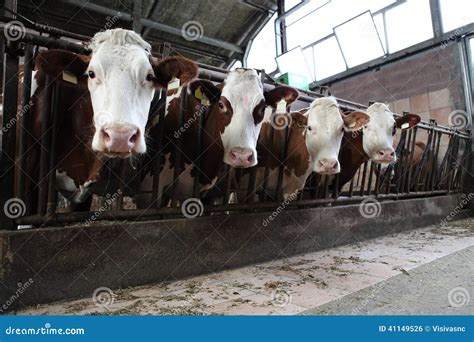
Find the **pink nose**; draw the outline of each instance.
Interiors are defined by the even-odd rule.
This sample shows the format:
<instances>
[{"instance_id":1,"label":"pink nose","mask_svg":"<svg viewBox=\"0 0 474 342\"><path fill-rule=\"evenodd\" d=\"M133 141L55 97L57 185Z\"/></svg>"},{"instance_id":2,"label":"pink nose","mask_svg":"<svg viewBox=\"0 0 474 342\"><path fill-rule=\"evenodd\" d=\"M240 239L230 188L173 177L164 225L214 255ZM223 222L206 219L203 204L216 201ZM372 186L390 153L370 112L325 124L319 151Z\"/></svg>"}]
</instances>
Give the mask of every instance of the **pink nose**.
<instances>
[{"instance_id":1,"label":"pink nose","mask_svg":"<svg viewBox=\"0 0 474 342\"><path fill-rule=\"evenodd\" d=\"M391 148L381 149L377 154L377 161L389 163L393 161L395 157L395 151Z\"/></svg>"},{"instance_id":2,"label":"pink nose","mask_svg":"<svg viewBox=\"0 0 474 342\"><path fill-rule=\"evenodd\" d=\"M132 152L137 143L139 134L137 128L132 128L129 127L125 128L110 128L102 129L101 134L102 139L105 147L108 152L113 153L128 153Z\"/></svg>"},{"instance_id":3,"label":"pink nose","mask_svg":"<svg viewBox=\"0 0 474 342\"><path fill-rule=\"evenodd\" d=\"M234 148L230 151L229 155L231 164L234 167L248 167L253 166L255 159L253 151L249 149L245 148Z\"/></svg>"},{"instance_id":4,"label":"pink nose","mask_svg":"<svg viewBox=\"0 0 474 342\"><path fill-rule=\"evenodd\" d=\"M318 163L319 167L319 173L324 174L330 175L334 174L338 172L339 164L338 160L334 159L330 159L325 158L321 159L320 159Z\"/></svg>"}]
</instances>

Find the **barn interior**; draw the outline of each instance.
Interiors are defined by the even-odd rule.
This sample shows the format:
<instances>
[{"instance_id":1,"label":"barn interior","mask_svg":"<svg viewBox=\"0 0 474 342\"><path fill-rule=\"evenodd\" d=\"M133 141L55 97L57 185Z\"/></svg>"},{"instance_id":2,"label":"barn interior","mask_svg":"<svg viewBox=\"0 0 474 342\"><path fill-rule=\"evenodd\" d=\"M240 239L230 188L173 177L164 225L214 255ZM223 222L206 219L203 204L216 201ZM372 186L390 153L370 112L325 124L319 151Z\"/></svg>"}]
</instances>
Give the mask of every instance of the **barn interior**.
<instances>
[{"instance_id":1,"label":"barn interior","mask_svg":"<svg viewBox=\"0 0 474 342\"><path fill-rule=\"evenodd\" d=\"M470 315L474 309L474 251L472 125L474 98L474 4L467 0L365 0L354 3L342 0L5 0L0 10L3 35L0 45L2 60L0 198L0 311L21 315L409 315ZM296 200L288 202L281 194L256 199L256 182L245 183L246 201L233 203L230 184L218 205L197 200L199 215L190 217L183 212L182 203L171 197L170 204L141 210L136 204L138 184L126 181L137 171L133 163L110 161L109 181L92 196L92 207L85 211L71 209L71 201L55 190L55 139L45 140L47 153L41 152L44 184L40 183L38 212L24 205L30 195L15 169L27 162L28 145L21 146L30 132L20 133L31 107L20 85L39 51L62 49L81 54L90 53L87 43L98 32L116 28L132 29L151 45L153 56L183 56L199 64L199 77L220 84L233 69L250 68L258 70L265 89L285 85L297 88L300 96L287 111L306 109L315 99L333 95L344 112L365 110L375 102L385 103L398 118L415 113L421 120L416 129L399 129L392 144L400 160L383 173L380 165L366 160L352 179L339 191L313 172ZM424 145L419 164L412 168L415 144L420 140ZM56 113L53 90L48 122L54 129ZM155 103L166 103L166 92L156 92ZM20 201L19 209L13 214L6 209L11 202ZM119 190L111 205L103 204ZM12 300L21 284L23 294ZM284 173L279 170L279 188Z\"/></svg>"}]
</instances>

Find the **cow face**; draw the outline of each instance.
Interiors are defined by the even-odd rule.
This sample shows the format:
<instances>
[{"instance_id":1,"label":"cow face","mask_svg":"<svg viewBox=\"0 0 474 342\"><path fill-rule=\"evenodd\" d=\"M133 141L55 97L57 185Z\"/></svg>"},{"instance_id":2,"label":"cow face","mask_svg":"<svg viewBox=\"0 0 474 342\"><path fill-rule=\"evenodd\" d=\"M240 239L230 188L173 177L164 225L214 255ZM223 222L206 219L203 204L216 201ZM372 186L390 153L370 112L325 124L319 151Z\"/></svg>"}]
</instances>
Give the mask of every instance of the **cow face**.
<instances>
[{"instance_id":1,"label":"cow face","mask_svg":"<svg viewBox=\"0 0 474 342\"><path fill-rule=\"evenodd\" d=\"M397 128L410 128L416 126L420 121L419 115L409 114L397 119L394 118L394 115L386 105L382 103L374 103L367 109L367 113L370 117L370 121L363 129L363 149L372 162L384 164L395 163L397 159L393 145L393 137L395 134Z\"/></svg>"},{"instance_id":2,"label":"cow face","mask_svg":"<svg viewBox=\"0 0 474 342\"><path fill-rule=\"evenodd\" d=\"M146 148L144 132L155 87L166 87L169 81L175 77L180 79L182 84L189 82L197 75L198 69L194 63L184 58L178 57L170 57L159 62L150 56L150 45L143 40L139 35L132 31L120 29L116 29L98 33L91 40L92 55L88 56L78 55L67 51L55 50L41 52L40 67L55 75L64 72L73 73L82 82L86 82L90 95L90 99L94 113L93 120L90 124L94 126L95 130L92 141L92 149L110 157L126 157L132 154L145 152Z\"/></svg>"},{"instance_id":3,"label":"cow face","mask_svg":"<svg viewBox=\"0 0 474 342\"><path fill-rule=\"evenodd\" d=\"M339 152L344 131L354 131L359 129L365 125L369 120L368 114L360 112L354 112L347 114L342 114L338 106L335 98L330 97L316 99L305 114L307 117L306 138L306 145L311 157L313 171L325 175L331 175L340 172L340 165L338 159Z\"/></svg>"},{"instance_id":4,"label":"cow face","mask_svg":"<svg viewBox=\"0 0 474 342\"><path fill-rule=\"evenodd\" d=\"M290 87L280 86L270 91L264 92L260 78L255 70L241 68L230 72L223 85L217 87L207 84L202 89L210 101L208 125L217 126L212 128L206 128L208 132L214 131L218 132L219 137L215 137L223 151L223 161L230 166L244 168L255 166L257 162L257 154L256 147L266 106L276 107L279 101L283 99L289 104L296 100L299 92Z\"/></svg>"}]
</instances>

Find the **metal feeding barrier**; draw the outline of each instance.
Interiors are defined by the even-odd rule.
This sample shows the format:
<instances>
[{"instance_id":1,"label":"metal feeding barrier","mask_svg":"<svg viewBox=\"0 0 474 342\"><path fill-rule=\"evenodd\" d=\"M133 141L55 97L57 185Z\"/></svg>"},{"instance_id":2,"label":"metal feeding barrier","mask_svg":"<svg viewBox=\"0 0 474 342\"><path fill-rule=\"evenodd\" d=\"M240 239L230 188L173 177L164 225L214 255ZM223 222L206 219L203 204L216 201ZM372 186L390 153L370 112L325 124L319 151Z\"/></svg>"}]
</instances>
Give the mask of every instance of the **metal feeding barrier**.
<instances>
[{"instance_id":1,"label":"metal feeding barrier","mask_svg":"<svg viewBox=\"0 0 474 342\"><path fill-rule=\"evenodd\" d=\"M56 178L58 135L58 101L61 97L61 87L50 77L46 77L46 86L41 95L44 105L41 114L41 151L39 156L32 156L30 150L32 138L31 87L34 51L39 48L58 48L80 53L89 53L85 46L55 37L48 37L27 33L15 41L5 41L5 79L4 90L0 197L2 207L11 199L25 200L31 196L37 195L36 208L27 208L26 215L8 215L3 209L0 229L16 229L18 225L32 225L36 226L85 222L96 212L94 208L84 211L68 211L58 205L58 194L55 184ZM469 134L438 125L435 121L422 122L412 129L401 131L396 149L399 162L384 169L379 165L366 161L350 182L339 191L339 175L331 179L313 173L308 179L305 187L296 198L286 204L287 209L319 206L340 205L359 202L371 196L379 200L434 196L463 191L470 150ZM159 119L146 156L135 161L133 166L128 160L113 159L105 161L108 171L105 182L106 186L95 192L99 204L109 199L111 193L118 193L112 204L95 216L94 220L132 220L183 217L177 197L177 187L184 162L193 162L198 174L201 166L201 157L191 160L182 153L183 135L179 135L174 142L174 172L172 185L167 188L167 196L160 192L159 171L162 163L165 129L164 125L166 90L162 90L152 104L150 122L158 115ZM227 215L237 212L267 211L279 206L283 200L281 193L284 170L283 163L278 169L278 181L275 193L268 192L266 179L261 190L256 185L256 168L244 169L235 169L223 164L222 176L215 188L219 190L218 203L206 203L203 207L203 215ZM154 170L152 190L147 193L151 198L151 206L146 209L136 209L130 201L128 208L124 209L124 200L140 194L139 185L144 176L143 170ZM219 83L226 79L226 70L200 64L200 78ZM300 91L300 97L291 107L299 109L308 106L314 99L327 95L327 89L322 87L320 92ZM38 182L35 183L19 170L26 170L28 161L33 157L38 158ZM196 144L197 156L201 156L205 115L200 115ZM366 106L338 98L339 107L344 111L363 110ZM261 70L260 75L265 89L273 89L276 83ZM186 96L181 96L180 126L185 124ZM237 188L246 188L246 195L235 203L231 199ZM419 158L414 160L416 141L422 141L426 146ZM269 160L259 160L259 166L264 168L264 179L269 178ZM280 151L280 161L287 158L287 139L283 139ZM164 56L171 54L171 45L161 44L159 55ZM19 88L20 56L24 56L22 89ZM193 188L194 197L199 198L201 191L197 176ZM236 184L243 173L249 175L247 184ZM275 129L272 125L270 133L271 147ZM68 36L66 32L55 30L56 35ZM289 127L285 127L284 136L288 137ZM183 86L182 95L186 94L187 88ZM30 192L32 186L36 188L38 192Z\"/></svg>"}]
</instances>

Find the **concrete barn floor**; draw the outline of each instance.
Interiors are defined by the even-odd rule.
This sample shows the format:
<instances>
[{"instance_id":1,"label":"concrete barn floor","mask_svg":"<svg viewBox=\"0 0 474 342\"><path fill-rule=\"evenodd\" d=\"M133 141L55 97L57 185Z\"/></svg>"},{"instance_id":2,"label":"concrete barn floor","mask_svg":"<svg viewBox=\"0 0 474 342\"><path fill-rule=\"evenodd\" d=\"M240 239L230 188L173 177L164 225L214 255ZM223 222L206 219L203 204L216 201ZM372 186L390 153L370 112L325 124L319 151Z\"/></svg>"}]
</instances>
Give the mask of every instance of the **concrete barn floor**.
<instances>
[{"instance_id":1,"label":"concrete barn floor","mask_svg":"<svg viewBox=\"0 0 474 342\"><path fill-rule=\"evenodd\" d=\"M176 281L106 292L94 302L93 297L27 308L14 313L22 315L253 315L336 314L474 314L474 218L451 222L447 227L436 225L362 242L237 269Z\"/></svg>"}]
</instances>

